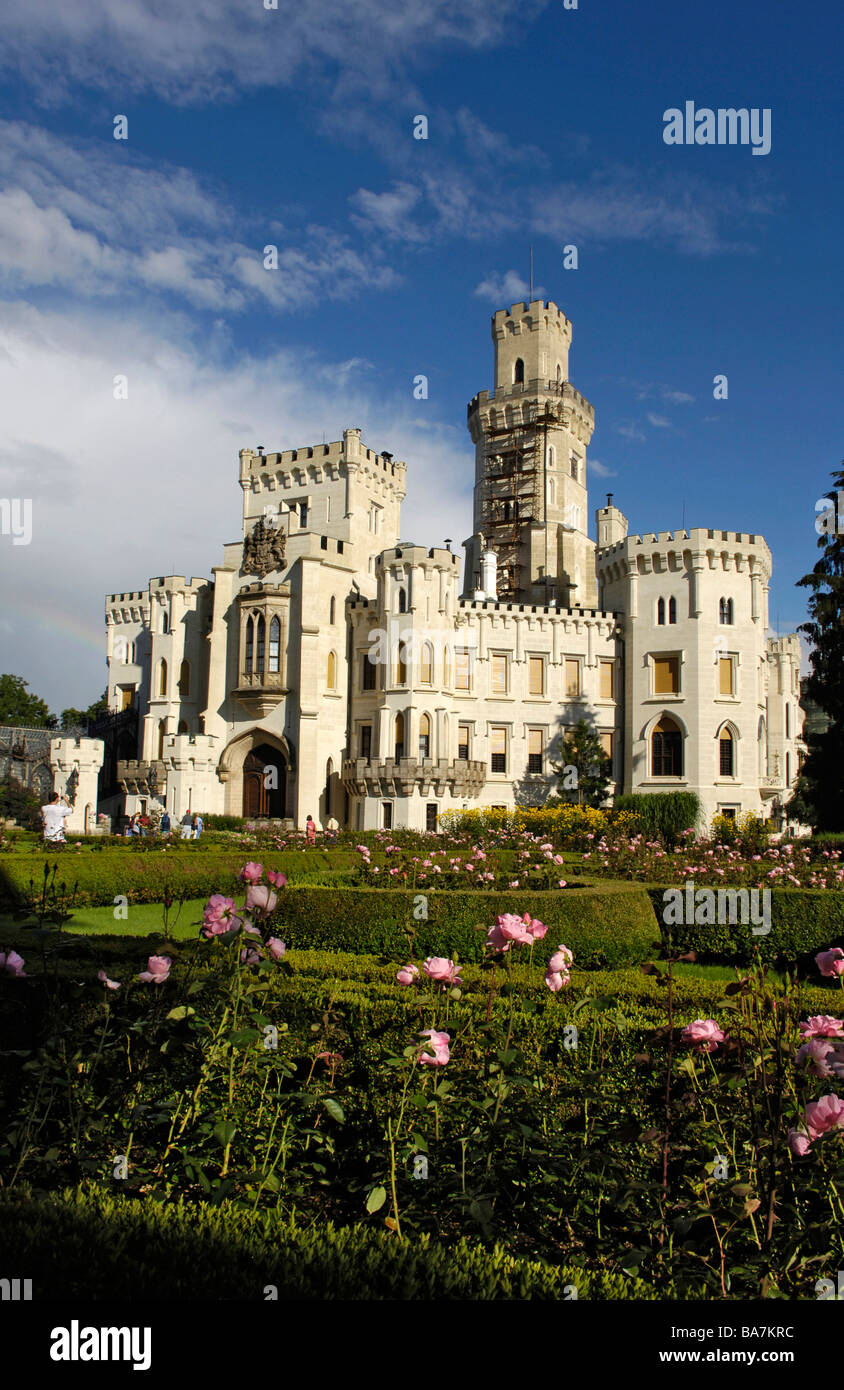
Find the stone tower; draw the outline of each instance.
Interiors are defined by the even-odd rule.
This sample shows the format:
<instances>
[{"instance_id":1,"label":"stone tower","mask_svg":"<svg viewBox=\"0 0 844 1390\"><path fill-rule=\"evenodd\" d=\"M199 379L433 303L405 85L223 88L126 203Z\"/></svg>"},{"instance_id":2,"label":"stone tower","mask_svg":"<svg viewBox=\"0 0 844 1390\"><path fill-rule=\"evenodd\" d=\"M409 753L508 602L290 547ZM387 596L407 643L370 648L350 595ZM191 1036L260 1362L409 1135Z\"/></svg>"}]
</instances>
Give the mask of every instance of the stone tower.
<instances>
[{"instance_id":1,"label":"stone tower","mask_svg":"<svg viewBox=\"0 0 844 1390\"><path fill-rule=\"evenodd\" d=\"M595 546L588 536L588 499L586 481L586 452L594 427L594 409L568 381L568 363L572 334L571 323L553 302L540 300L496 312L491 321L494 346L494 391L481 391L468 405L468 425L476 450L474 501L474 534L467 543L464 594L483 589L482 556L489 549L497 555L498 598L535 605L592 608L596 607Z\"/></svg>"}]
</instances>

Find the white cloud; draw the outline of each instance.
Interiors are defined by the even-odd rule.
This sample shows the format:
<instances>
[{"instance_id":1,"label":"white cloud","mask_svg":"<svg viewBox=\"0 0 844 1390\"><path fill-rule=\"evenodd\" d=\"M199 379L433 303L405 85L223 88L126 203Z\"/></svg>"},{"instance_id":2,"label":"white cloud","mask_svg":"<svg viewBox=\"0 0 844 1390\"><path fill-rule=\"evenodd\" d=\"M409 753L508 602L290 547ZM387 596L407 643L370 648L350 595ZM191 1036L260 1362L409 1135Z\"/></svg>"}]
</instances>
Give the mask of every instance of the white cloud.
<instances>
[{"instance_id":1,"label":"white cloud","mask_svg":"<svg viewBox=\"0 0 844 1390\"><path fill-rule=\"evenodd\" d=\"M652 426L658 428L667 429L671 429L671 421L665 417L653 412L647 412L647 419Z\"/></svg>"},{"instance_id":2,"label":"white cloud","mask_svg":"<svg viewBox=\"0 0 844 1390\"><path fill-rule=\"evenodd\" d=\"M474 295L500 306L526 301L530 298L530 285L516 270L510 270L502 274L492 273L475 288ZM545 289L536 285L532 296L536 299L545 297Z\"/></svg>"},{"instance_id":3,"label":"white cloud","mask_svg":"<svg viewBox=\"0 0 844 1390\"><path fill-rule=\"evenodd\" d=\"M633 421L625 425L616 426L616 432L629 439L637 441L644 442L646 437L639 427Z\"/></svg>"},{"instance_id":4,"label":"white cloud","mask_svg":"<svg viewBox=\"0 0 844 1390\"><path fill-rule=\"evenodd\" d=\"M340 99L347 78L354 82L364 73L369 88L381 88L389 78L397 81L406 65L444 44L475 49L499 42L509 32L511 19L525 25L546 6L542 0L430 0L424 5L397 6L389 0L307 0L278 0L278 9L268 10L257 0L204 0L201 5L154 0L65 0L57 7L52 0L26 0L25 4L6 8L2 65L33 85L43 103L65 100L72 83L127 94L152 90L175 104L230 97L236 89L283 86L306 79L308 85L336 86Z\"/></svg>"},{"instance_id":5,"label":"white cloud","mask_svg":"<svg viewBox=\"0 0 844 1390\"><path fill-rule=\"evenodd\" d=\"M180 298L195 308L240 312L256 301L280 311L309 300L347 298L363 288L385 289L399 282L397 274L385 263L377 244L357 250L346 235L318 225L276 234L278 269L265 269L263 236L250 247L240 241L237 213L214 188L203 186L190 171L175 167L153 168L121 149L118 161L108 145L65 141L33 126L0 122L0 180L7 184L0 196L0 279L12 293L34 286L62 287L84 297L130 296L152 291Z\"/></svg>"},{"instance_id":6,"label":"white cloud","mask_svg":"<svg viewBox=\"0 0 844 1390\"><path fill-rule=\"evenodd\" d=\"M613 477L617 476L617 471L610 468L598 460L589 457L587 466L589 470L599 477Z\"/></svg>"},{"instance_id":7,"label":"white cloud","mask_svg":"<svg viewBox=\"0 0 844 1390\"><path fill-rule=\"evenodd\" d=\"M130 315L102 300L98 308L66 317L19 302L0 306L0 494L33 499L32 544L15 547L0 537L0 622L15 629L3 645L3 668L21 675L55 708L89 703L105 686L103 607L106 592L144 586L152 574L209 575L224 543L239 539L241 511L237 453L241 447L263 442L268 451L341 438L343 427L360 426L368 443L408 461L408 495L403 508L402 530L430 544L471 533L472 448L467 435L435 417L435 406L413 400L411 391L388 397L367 364L292 351L233 360L209 342L196 349L185 326L176 317ZM112 384L116 372L128 376L129 399L115 402Z\"/></svg>"}]
</instances>

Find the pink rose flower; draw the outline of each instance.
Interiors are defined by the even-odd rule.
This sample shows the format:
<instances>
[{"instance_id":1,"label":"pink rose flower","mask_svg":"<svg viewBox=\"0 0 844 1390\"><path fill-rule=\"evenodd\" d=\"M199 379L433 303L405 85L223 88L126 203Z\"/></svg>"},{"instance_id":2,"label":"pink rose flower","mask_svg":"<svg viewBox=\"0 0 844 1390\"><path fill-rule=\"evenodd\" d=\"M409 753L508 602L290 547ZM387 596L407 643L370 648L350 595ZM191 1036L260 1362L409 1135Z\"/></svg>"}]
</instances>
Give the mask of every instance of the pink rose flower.
<instances>
[{"instance_id":1,"label":"pink rose flower","mask_svg":"<svg viewBox=\"0 0 844 1390\"><path fill-rule=\"evenodd\" d=\"M521 944L532 944L534 938L526 926L524 919L514 914L504 914L497 917L497 925L502 936L506 939Z\"/></svg>"},{"instance_id":2,"label":"pink rose flower","mask_svg":"<svg viewBox=\"0 0 844 1390\"><path fill-rule=\"evenodd\" d=\"M459 967L452 960L444 958L434 957L426 959L423 966L424 972L429 979L444 985L457 985L462 983L459 977Z\"/></svg>"},{"instance_id":3,"label":"pink rose flower","mask_svg":"<svg viewBox=\"0 0 844 1390\"><path fill-rule=\"evenodd\" d=\"M794 1155L798 1157L804 1157L810 1150L811 1146L811 1142L807 1134L799 1130L793 1129L788 1130L788 1144L789 1148Z\"/></svg>"},{"instance_id":4,"label":"pink rose flower","mask_svg":"<svg viewBox=\"0 0 844 1390\"><path fill-rule=\"evenodd\" d=\"M805 1125L812 1142L825 1133L844 1128L844 1102L835 1093L822 1096L818 1101L809 1103L806 1107L805 1114Z\"/></svg>"},{"instance_id":5,"label":"pink rose flower","mask_svg":"<svg viewBox=\"0 0 844 1390\"><path fill-rule=\"evenodd\" d=\"M821 1038L812 1037L798 1049L795 1060L797 1065L802 1067L811 1075L826 1079L833 1075L833 1070L828 1064L826 1058L835 1051L832 1043Z\"/></svg>"},{"instance_id":6,"label":"pink rose flower","mask_svg":"<svg viewBox=\"0 0 844 1390\"><path fill-rule=\"evenodd\" d=\"M417 1055L419 1063L427 1065L444 1066L450 1061L449 1045L451 1036L445 1032L439 1032L433 1029L426 1029L419 1036L428 1038L432 1054L421 1050Z\"/></svg>"},{"instance_id":7,"label":"pink rose flower","mask_svg":"<svg viewBox=\"0 0 844 1390\"><path fill-rule=\"evenodd\" d=\"M208 938L218 935L222 935L235 928L241 923L236 914L236 905L232 899L222 894L215 894L210 897L204 909L202 928L203 934Z\"/></svg>"},{"instance_id":8,"label":"pink rose flower","mask_svg":"<svg viewBox=\"0 0 844 1390\"><path fill-rule=\"evenodd\" d=\"M27 976L23 968L25 961L15 950L10 950L8 953L0 952L0 973L4 973L18 978Z\"/></svg>"},{"instance_id":9,"label":"pink rose flower","mask_svg":"<svg viewBox=\"0 0 844 1390\"><path fill-rule=\"evenodd\" d=\"M717 1046L725 1040L725 1036L714 1020L696 1020L686 1027L681 1034L682 1040L689 1043L696 1044L696 1051L709 1053L715 1050Z\"/></svg>"},{"instance_id":10,"label":"pink rose flower","mask_svg":"<svg viewBox=\"0 0 844 1390\"><path fill-rule=\"evenodd\" d=\"M551 971L550 969L546 971L544 979L547 986L552 992L557 992L570 984L570 976L560 971Z\"/></svg>"},{"instance_id":11,"label":"pink rose flower","mask_svg":"<svg viewBox=\"0 0 844 1390\"><path fill-rule=\"evenodd\" d=\"M172 963L170 958L159 956L149 956L147 971L140 973L137 978L143 982L160 984L166 981L169 975Z\"/></svg>"},{"instance_id":12,"label":"pink rose flower","mask_svg":"<svg viewBox=\"0 0 844 1390\"><path fill-rule=\"evenodd\" d=\"M819 1037L844 1037L844 1022L832 1016L824 1015L812 1016L806 1021L799 1024L800 1033L806 1038Z\"/></svg>"},{"instance_id":13,"label":"pink rose flower","mask_svg":"<svg viewBox=\"0 0 844 1390\"><path fill-rule=\"evenodd\" d=\"M252 883L248 888L246 898L246 906L248 910L256 910L268 915L274 910L277 904L277 895L266 885Z\"/></svg>"},{"instance_id":14,"label":"pink rose flower","mask_svg":"<svg viewBox=\"0 0 844 1390\"><path fill-rule=\"evenodd\" d=\"M573 962L573 953L565 946L561 945L548 962L548 971L554 973L566 973L569 969Z\"/></svg>"},{"instance_id":15,"label":"pink rose flower","mask_svg":"<svg viewBox=\"0 0 844 1390\"><path fill-rule=\"evenodd\" d=\"M543 939L547 932L547 926L537 919L532 919L529 914L525 914L524 919L526 928L530 935L535 940Z\"/></svg>"},{"instance_id":16,"label":"pink rose flower","mask_svg":"<svg viewBox=\"0 0 844 1390\"><path fill-rule=\"evenodd\" d=\"M241 949L240 957L241 963L248 965L254 965L259 963L263 958L262 952L252 947Z\"/></svg>"},{"instance_id":17,"label":"pink rose flower","mask_svg":"<svg viewBox=\"0 0 844 1390\"><path fill-rule=\"evenodd\" d=\"M486 940L488 944L494 952L503 953L510 949L511 941L504 934L497 922L496 924L488 928Z\"/></svg>"},{"instance_id":18,"label":"pink rose flower","mask_svg":"<svg viewBox=\"0 0 844 1390\"><path fill-rule=\"evenodd\" d=\"M270 956L277 961L282 959L286 953L286 944L277 937L271 937L266 943Z\"/></svg>"},{"instance_id":19,"label":"pink rose flower","mask_svg":"<svg viewBox=\"0 0 844 1390\"><path fill-rule=\"evenodd\" d=\"M815 961L821 974L826 977L834 978L839 977L844 973L844 951L839 947L834 947L827 951L819 953L815 957Z\"/></svg>"},{"instance_id":20,"label":"pink rose flower","mask_svg":"<svg viewBox=\"0 0 844 1390\"><path fill-rule=\"evenodd\" d=\"M286 886L287 882L287 877L283 872L269 870L266 875L269 882L278 888L282 888Z\"/></svg>"},{"instance_id":21,"label":"pink rose flower","mask_svg":"<svg viewBox=\"0 0 844 1390\"><path fill-rule=\"evenodd\" d=\"M258 863L250 861L244 866L239 875L240 879L247 883L253 884L259 882L263 874L263 866Z\"/></svg>"},{"instance_id":22,"label":"pink rose flower","mask_svg":"<svg viewBox=\"0 0 844 1390\"><path fill-rule=\"evenodd\" d=\"M417 966L410 964L403 967L397 972L396 979L398 983L404 986L410 986L419 974L419 970Z\"/></svg>"},{"instance_id":23,"label":"pink rose flower","mask_svg":"<svg viewBox=\"0 0 844 1390\"><path fill-rule=\"evenodd\" d=\"M120 982L112 981L106 974L105 970L100 969L97 976L107 989L114 990L120 988Z\"/></svg>"}]
</instances>

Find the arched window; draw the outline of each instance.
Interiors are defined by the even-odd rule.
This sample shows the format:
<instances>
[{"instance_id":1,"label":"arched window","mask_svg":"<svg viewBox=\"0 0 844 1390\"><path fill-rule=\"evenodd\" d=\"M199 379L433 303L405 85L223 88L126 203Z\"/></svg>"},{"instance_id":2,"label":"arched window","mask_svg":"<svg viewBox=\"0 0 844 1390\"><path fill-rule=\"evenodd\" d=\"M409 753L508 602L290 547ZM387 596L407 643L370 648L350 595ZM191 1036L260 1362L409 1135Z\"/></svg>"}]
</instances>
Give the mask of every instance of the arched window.
<instances>
[{"instance_id":1,"label":"arched window","mask_svg":"<svg viewBox=\"0 0 844 1390\"><path fill-rule=\"evenodd\" d=\"M556 483L553 477L549 479L549 504L554 505L556 504Z\"/></svg>"},{"instance_id":2,"label":"arched window","mask_svg":"<svg viewBox=\"0 0 844 1390\"><path fill-rule=\"evenodd\" d=\"M189 733L187 722L184 720L180 720L178 726L178 734L181 735Z\"/></svg>"},{"instance_id":3,"label":"arched window","mask_svg":"<svg viewBox=\"0 0 844 1390\"><path fill-rule=\"evenodd\" d=\"M719 776L724 777L733 777L735 773L735 745L732 733L728 726L723 726L719 734Z\"/></svg>"},{"instance_id":4,"label":"arched window","mask_svg":"<svg viewBox=\"0 0 844 1390\"><path fill-rule=\"evenodd\" d=\"M552 470L556 465L556 453L554 445L549 445L547 451L547 467Z\"/></svg>"},{"instance_id":5,"label":"arched window","mask_svg":"<svg viewBox=\"0 0 844 1390\"><path fill-rule=\"evenodd\" d=\"M336 654L332 651L328 654L327 667L327 687L332 690L336 687Z\"/></svg>"},{"instance_id":6,"label":"arched window","mask_svg":"<svg viewBox=\"0 0 844 1390\"><path fill-rule=\"evenodd\" d=\"M721 598L719 606L719 623L726 625L733 625L733 602L732 598Z\"/></svg>"},{"instance_id":7,"label":"arched window","mask_svg":"<svg viewBox=\"0 0 844 1390\"><path fill-rule=\"evenodd\" d=\"M562 373L561 364L558 362L556 365L556 380L559 385L562 379Z\"/></svg>"},{"instance_id":8,"label":"arched window","mask_svg":"<svg viewBox=\"0 0 844 1390\"><path fill-rule=\"evenodd\" d=\"M254 621L252 617L247 618L245 634L245 660L244 665L246 673L251 674L253 665L254 633Z\"/></svg>"},{"instance_id":9,"label":"arched window","mask_svg":"<svg viewBox=\"0 0 844 1390\"><path fill-rule=\"evenodd\" d=\"M329 610L329 623L334 626L335 623L336 605L335 596L332 595L330 599Z\"/></svg>"},{"instance_id":10,"label":"arched window","mask_svg":"<svg viewBox=\"0 0 844 1390\"><path fill-rule=\"evenodd\" d=\"M525 379L524 374L524 360L518 357L515 362L513 380L515 384L523 384Z\"/></svg>"},{"instance_id":11,"label":"arched window","mask_svg":"<svg viewBox=\"0 0 844 1390\"><path fill-rule=\"evenodd\" d=\"M406 592L403 587L399 589L398 598L398 609L399 613L406 613Z\"/></svg>"},{"instance_id":12,"label":"arched window","mask_svg":"<svg viewBox=\"0 0 844 1390\"><path fill-rule=\"evenodd\" d=\"M159 697L167 697L167 664L166 660L161 660L159 666Z\"/></svg>"},{"instance_id":13,"label":"arched window","mask_svg":"<svg viewBox=\"0 0 844 1390\"><path fill-rule=\"evenodd\" d=\"M164 742L166 731L166 720L161 720L158 725L157 740L157 759L162 761L164 754Z\"/></svg>"},{"instance_id":14,"label":"arched window","mask_svg":"<svg viewBox=\"0 0 844 1390\"><path fill-rule=\"evenodd\" d=\"M278 673L280 669L280 622L278 617L274 616L270 622L269 639L269 650L268 654L269 660L268 670L274 673Z\"/></svg>"},{"instance_id":15,"label":"arched window","mask_svg":"<svg viewBox=\"0 0 844 1390\"><path fill-rule=\"evenodd\" d=\"M768 775L767 742L767 738L766 723L764 717L760 717L758 725L757 740L758 768L758 773L760 780Z\"/></svg>"},{"instance_id":16,"label":"arched window","mask_svg":"<svg viewBox=\"0 0 844 1390\"><path fill-rule=\"evenodd\" d=\"M677 618L677 609L676 598L672 596L669 598L668 613L668 624L676 624Z\"/></svg>"},{"instance_id":17,"label":"arched window","mask_svg":"<svg viewBox=\"0 0 844 1390\"><path fill-rule=\"evenodd\" d=\"M399 643L397 648L396 659L395 684L404 686L407 682L407 652L405 643Z\"/></svg>"},{"instance_id":18,"label":"arched window","mask_svg":"<svg viewBox=\"0 0 844 1390\"><path fill-rule=\"evenodd\" d=\"M162 612L162 627L161 629L163 634L167 634L169 631L169 620L168 615L166 611Z\"/></svg>"},{"instance_id":19,"label":"arched window","mask_svg":"<svg viewBox=\"0 0 844 1390\"><path fill-rule=\"evenodd\" d=\"M447 689L450 684L450 657L449 648L446 644L443 651L443 684Z\"/></svg>"},{"instance_id":20,"label":"arched window","mask_svg":"<svg viewBox=\"0 0 844 1390\"><path fill-rule=\"evenodd\" d=\"M675 720L664 714L654 727L651 739L652 759L652 776L682 776L683 764L683 743L681 730Z\"/></svg>"},{"instance_id":21,"label":"arched window","mask_svg":"<svg viewBox=\"0 0 844 1390\"><path fill-rule=\"evenodd\" d=\"M404 757L405 722L403 713L399 712L396 716L395 725L395 731L394 752L395 760L398 761Z\"/></svg>"},{"instance_id":22,"label":"arched window","mask_svg":"<svg viewBox=\"0 0 844 1390\"><path fill-rule=\"evenodd\" d=\"M511 518L511 505L510 501L505 501L504 506L504 520L508 522Z\"/></svg>"},{"instance_id":23,"label":"arched window","mask_svg":"<svg viewBox=\"0 0 844 1390\"><path fill-rule=\"evenodd\" d=\"M430 720L427 714L420 715L419 732L419 760L422 761L430 757Z\"/></svg>"},{"instance_id":24,"label":"arched window","mask_svg":"<svg viewBox=\"0 0 844 1390\"><path fill-rule=\"evenodd\" d=\"M421 652L420 669L420 674L419 679L421 684L431 685L433 678L433 649L431 643L425 642L422 646Z\"/></svg>"},{"instance_id":25,"label":"arched window","mask_svg":"<svg viewBox=\"0 0 844 1390\"><path fill-rule=\"evenodd\" d=\"M663 597L659 597L657 604L657 625L665 625L665 601Z\"/></svg>"},{"instance_id":26,"label":"arched window","mask_svg":"<svg viewBox=\"0 0 844 1390\"><path fill-rule=\"evenodd\" d=\"M190 695L191 674L190 664L188 660L183 660L180 667L179 688L179 693L181 697L185 698Z\"/></svg>"},{"instance_id":27,"label":"arched window","mask_svg":"<svg viewBox=\"0 0 844 1390\"><path fill-rule=\"evenodd\" d=\"M326 818L330 816L332 811L333 760L329 759L326 765L324 803Z\"/></svg>"},{"instance_id":28,"label":"arched window","mask_svg":"<svg viewBox=\"0 0 844 1390\"><path fill-rule=\"evenodd\" d=\"M256 626L256 654L255 669L258 674L263 675L265 667L265 620L263 616L258 616Z\"/></svg>"}]
</instances>

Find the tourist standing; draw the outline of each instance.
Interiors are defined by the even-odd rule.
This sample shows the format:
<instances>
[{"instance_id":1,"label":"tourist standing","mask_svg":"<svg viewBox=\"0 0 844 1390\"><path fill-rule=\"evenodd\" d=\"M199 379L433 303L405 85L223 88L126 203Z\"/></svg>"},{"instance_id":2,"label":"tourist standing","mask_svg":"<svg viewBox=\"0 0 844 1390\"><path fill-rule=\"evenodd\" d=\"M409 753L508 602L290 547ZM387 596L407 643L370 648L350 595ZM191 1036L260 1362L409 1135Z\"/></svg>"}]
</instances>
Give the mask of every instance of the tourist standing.
<instances>
[{"instance_id":1,"label":"tourist standing","mask_svg":"<svg viewBox=\"0 0 844 1390\"><path fill-rule=\"evenodd\" d=\"M308 843L312 845L315 844L316 836L316 826L311 815L308 815L306 822L306 834Z\"/></svg>"},{"instance_id":2,"label":"tourist standing","mask_svg":"<svg viewBox=\"0 0 844 1390\"><path fill-rule=\"evenodd\" d=\"M191 839L193 832L193 818L191 812L187 810L181 820L181 839L186 840Z\"/></svg>"},{"instance_id":3,"label":"tourist standing","mask_svg":"<svg viewBox=\"0 0 844 1390\"><path fill-rule=\"evenodd\" d=\"M165 810L160 819L159 828L162 837L168 837L171 830L171 821L168 812Z\"/></svg>"},{"instance_id":4,"label":"tourist standing","mask_svg":"<svg viewBox=\"0 0 844 1390\"><path fill-rule=\"evenodd\" d=\"M203 828L203 821L201 816L198 812L194 818L194 839L199 840L201 836Z\"/></svg>"},{"instance_id":5,"label":"tourist standing","mask_svg":"<svg viewBox=\"0 0 844 1390\"><path fill-rule=\"evenodd\" d=\"M44 842L65 844L65 822L72 812L72 808L65 796L59 797L59 793L53 792L50 796L48 803L41 807L41 814Z\"/></svg>"}]
</instances>

